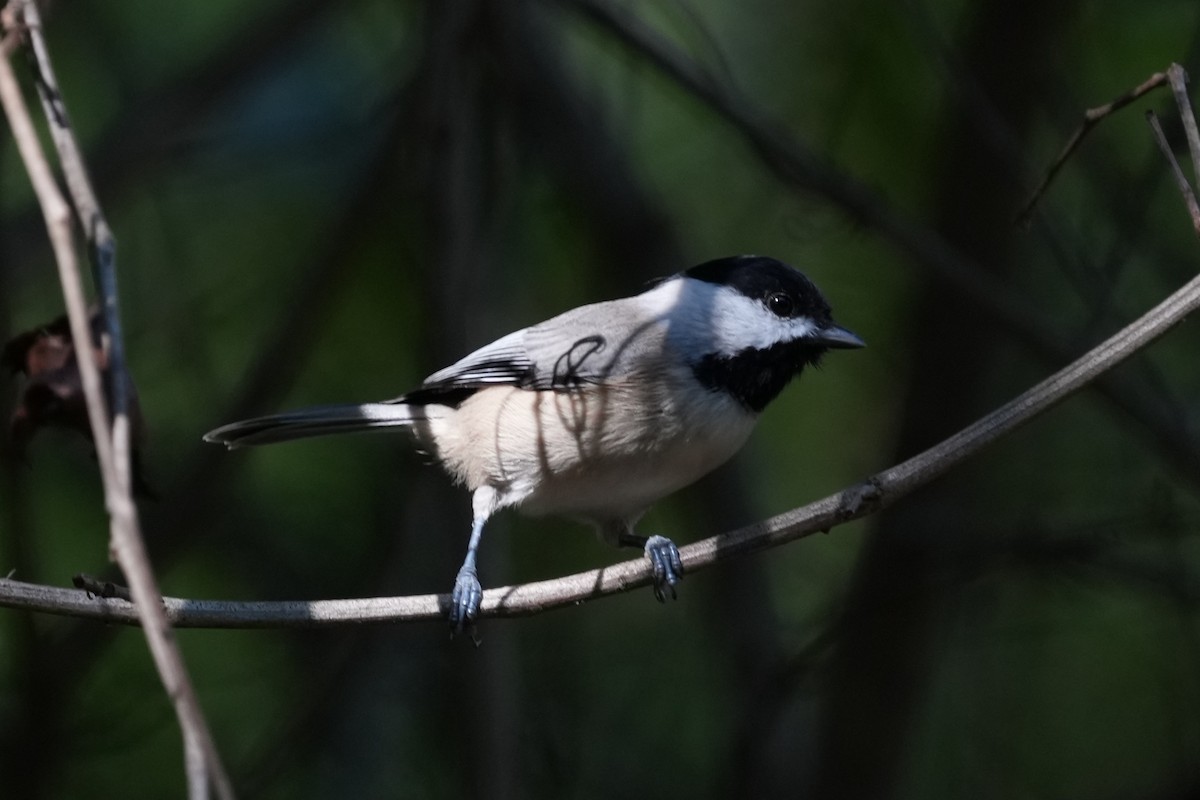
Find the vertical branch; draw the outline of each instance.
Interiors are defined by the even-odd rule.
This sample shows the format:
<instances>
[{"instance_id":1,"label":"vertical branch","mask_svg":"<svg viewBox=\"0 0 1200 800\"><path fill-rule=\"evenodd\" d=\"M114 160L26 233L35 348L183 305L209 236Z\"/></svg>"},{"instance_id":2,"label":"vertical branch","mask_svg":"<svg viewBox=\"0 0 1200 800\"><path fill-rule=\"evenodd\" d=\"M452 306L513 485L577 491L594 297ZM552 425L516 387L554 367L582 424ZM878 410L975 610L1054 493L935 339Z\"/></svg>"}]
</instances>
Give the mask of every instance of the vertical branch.
<instances>
[{"instance_id":1,"label":"vertical branch","mask_svg":"<svg viewBox=\"0 0 1200 800\"><path fill-rule=\"evenodd\" d=\"M116 465L123 482L132 484L129 445L128 432L129 384L119 312L116 272L116 242L95 194L81 150L75 137L50 59L36 2L23 0L23 19L28 32L35 83L59 158L71 201L91 249L94 279L101 303L109 362L108 396L112 404Z\"/></svg>"},{"instance_id":2,"label":"vertical branch","mask_svg":"<svg viewBox=\"0 0 1200 800\"><path fill-rule=\"evenodd\" d=\"M1166 72L1178 109L1187 140L1189 153L1198 184L1200 184L1200 133L1186 90L1187 76L1180 64L1172 63ZM1156 142L1167 162L1193 224L1194 231L1200 237L1200 207L1193 189L1178 162L1164 132L1156 114L1151 110L1146 113L1146 117L1153 130Z\"/></svg>"},{"instance_id":3,"label":"vertical branch","mask_svg":"<svg viewBox=\"0 0 1200 800\"><path fill-rule=\"evenodd\" d=\"M1200 207L1188 181L1181 168L1168 141L1156 114L1151 110L1146 113L1146 117L1153 131L1157 145L1168 163L1177 187L1181 193L1187 210L1192 221L1194 231L1200 236Z\"/></svg>"},{"instance_id":4,"label":"vertical branch","mask_svg":"<svg viewBox=\"0 0 1200 800\"><path fill-rule=\"evenodd\" d=\"M1200 184L1200 132L1197 128L1197 123L1192 110L1186 87L1187 76L1182 66L1173 62L1168 69L1167 74L1186 134L1189 150L1198 184Z\"/></svg>"},{"instance_id":5,"label":"vertical branch","mask_svg":"<svg viewBox=\"0 0 1200 800\"><path fill-rule=\"evenodd\" d=\"M189 797L199 800L208 796L210 781L219 798L233 798L233 790L219 757L164 611L162 598L142 540L137 511L131 494L130 443L127 386L116 303L113 237L101 213L50 66L34 0L14 0L5 13L22 21L32 44L39 91L77 213L95 253L97 279L103 298L110 356L110 386L115 412L111 429L108 405L88 319L86 297L74 243L71 210L58 188L8 58L0 58L0 99L43 213L58 268L83 387L110 519L110 549L128 580L153 660L177 715L182 733ZM10 50L12 34L5 38L4 55Z\"/></svg>"}]
</instances>

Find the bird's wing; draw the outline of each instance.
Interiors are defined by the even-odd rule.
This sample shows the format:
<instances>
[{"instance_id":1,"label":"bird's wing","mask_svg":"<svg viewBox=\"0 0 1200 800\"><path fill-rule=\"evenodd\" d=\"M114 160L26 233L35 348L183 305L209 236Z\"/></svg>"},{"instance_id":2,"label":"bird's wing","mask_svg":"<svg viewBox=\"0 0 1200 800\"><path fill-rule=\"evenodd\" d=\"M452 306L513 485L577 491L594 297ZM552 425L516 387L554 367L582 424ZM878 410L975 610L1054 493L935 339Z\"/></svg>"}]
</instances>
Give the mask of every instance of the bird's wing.
<instances>
[{"instance_id":1,"label":"bird's wing","mask_svg":"<svg viewBox=\"0 0 1200 800\"><path fill-rule=\"evenodd\" d=\"M523 340L529 329L523 329L507 335L477 350L456 362L430 375L422 382L421 389L444 389L481 388L491 385L524 385L532 375L536 366L525 351Z\"/></svg>"},{"instance_id":2,"label":"bird's wing","mask_svg":"<svg viewBox=\"0 0 1200 800\"><path fill-rule=\"evenodd\" d=\"M596 383L627 373L635 362L662 349L662 326L655 319L631 325L628 314L617 314L622 307L615 307L612 302L603 302L577 308L539 324L507 335L426 378L419 390L406 396L410 401L415 394L449 392L498 385L509 385L533 389L568 390L587 383Z\"/></svg>"}]
</instances>

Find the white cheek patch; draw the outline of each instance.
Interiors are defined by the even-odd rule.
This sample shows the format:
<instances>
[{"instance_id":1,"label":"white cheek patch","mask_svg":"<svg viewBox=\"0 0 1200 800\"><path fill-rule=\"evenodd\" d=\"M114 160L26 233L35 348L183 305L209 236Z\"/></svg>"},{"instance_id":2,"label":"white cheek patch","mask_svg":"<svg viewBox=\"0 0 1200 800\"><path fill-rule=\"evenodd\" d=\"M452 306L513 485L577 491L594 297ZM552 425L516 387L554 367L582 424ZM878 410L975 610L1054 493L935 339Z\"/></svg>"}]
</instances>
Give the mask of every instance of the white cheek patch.
<instances>
[{"instance_id":1,"label":"white cheek patch","mask_svg":"<svg viewBox=\"0 0 1200 800\"><path fill-rule=\"evenodd\" d=\"M732 354L748 349L764 350L776 345L797 341L812 335L817 326L807 317L782 318L772 313L760 303L740 295L736 298L745 301L740 307L735 307L727 314L719 318L718 332L720 337L716 343L723 351Z\"/></svg>"},{"instance_id":2,"label":"white cheek patch","mask_svg":"<svg viewBox=\"0 0 1200 800\"><path fill-rule=\"evenodd\" d=\"M763 349L811 336L818 327L809 317L781 318L770 311L760 302L722 286L697 280L673 279L642 295L648 305L647 310L667 323L669 338L687 351L701 355L714 353L733 355L748 349Z\"/></svg>"}]
</instances>

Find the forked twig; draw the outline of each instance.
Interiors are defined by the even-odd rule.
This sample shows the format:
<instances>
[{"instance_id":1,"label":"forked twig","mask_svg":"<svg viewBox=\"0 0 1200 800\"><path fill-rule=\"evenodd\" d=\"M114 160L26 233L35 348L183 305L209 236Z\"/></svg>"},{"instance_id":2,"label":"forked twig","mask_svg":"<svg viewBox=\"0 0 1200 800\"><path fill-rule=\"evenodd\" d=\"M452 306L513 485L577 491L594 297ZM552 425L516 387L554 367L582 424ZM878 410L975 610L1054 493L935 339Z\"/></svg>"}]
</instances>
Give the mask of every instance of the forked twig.
<instances>
[{"instance_id":1,"label":"forked twig","mask_svg":"<svg viewBox=\"0 0 1200 800\"><path fill-rule=\"evenodd\" d=\"M1034 190L1015 218L1017 225L1027 226L1036 206L1062 168L1075 152L1089 132L1104 119L1135 101L1151 91L1168 84L1168 73L1160 72L1152 75L1141 84L1104 105L1086 110L1081 123L1068 140L1062 151L1050 166L1041 182Z\"/></svg>"},{"instance_id":2,"label":"forked twig","mask_svg":"<svg viewBox=\"0 0 1200 800\"><path fill-rule=\"evenodd\" d=\"M1172 64L1166 72L1176 101L1188 146L1189 154L1198 183L1200 183L1200 134L1186 89L1187 75L1179 64ZM1194 231L1200 237L1200 206L1197 202L1195 193L1178 162L1163 130L1157 115L1152 111L1148 111L1146 115L1154 133L1156 142L1167 161L1192 221Z\"/></svg>"}]
</instances>

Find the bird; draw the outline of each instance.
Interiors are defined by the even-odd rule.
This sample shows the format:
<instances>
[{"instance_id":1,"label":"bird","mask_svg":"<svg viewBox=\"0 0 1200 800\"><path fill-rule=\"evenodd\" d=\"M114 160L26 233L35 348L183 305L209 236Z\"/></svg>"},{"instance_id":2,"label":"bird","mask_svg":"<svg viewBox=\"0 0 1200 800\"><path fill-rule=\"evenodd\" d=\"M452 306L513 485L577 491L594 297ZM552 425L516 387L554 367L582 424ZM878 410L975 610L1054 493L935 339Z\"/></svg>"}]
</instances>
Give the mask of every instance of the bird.
<instances>
[{"instance_id":1,"label":"bird","mask_svg":"<svg viewBox=\"0 0 1200 800\"><path fill-rule=\"evenodd\" d=\"M865 347L861 337L834 322L830 306L816 285L796 268L768 256L740 255L711 260L656 281L637 295L584 305L506 335L427 377L416 389L391 400L317 407L234 422L205 433L204 440L236 448L331 434L402 429L458 483L471 492L472 524L465 557L455 578L446 614L452 631L474 630L483 597L476 560L486 522L499 510L511 507L531 516L557 515L590 523L609 544L641 548L651 567L653 591L659 602L674 596L684 570L678 547L666 536L637 534L634 526L653 503L691 484L728 460L746 442L762 412L805 367L817 365L828 350Z\"/></svg>"}]
</instances>

